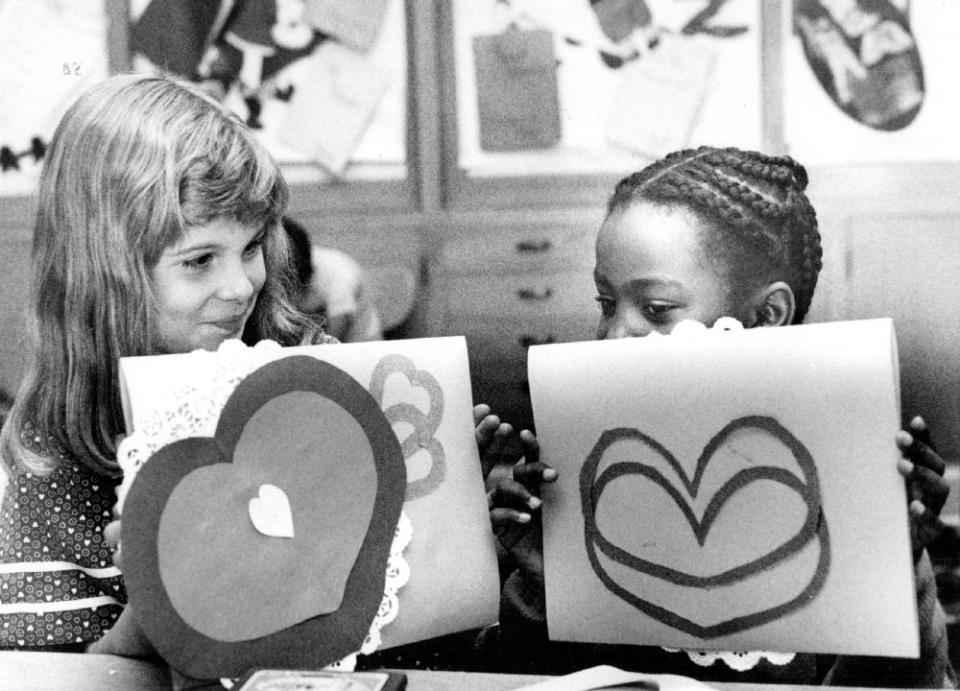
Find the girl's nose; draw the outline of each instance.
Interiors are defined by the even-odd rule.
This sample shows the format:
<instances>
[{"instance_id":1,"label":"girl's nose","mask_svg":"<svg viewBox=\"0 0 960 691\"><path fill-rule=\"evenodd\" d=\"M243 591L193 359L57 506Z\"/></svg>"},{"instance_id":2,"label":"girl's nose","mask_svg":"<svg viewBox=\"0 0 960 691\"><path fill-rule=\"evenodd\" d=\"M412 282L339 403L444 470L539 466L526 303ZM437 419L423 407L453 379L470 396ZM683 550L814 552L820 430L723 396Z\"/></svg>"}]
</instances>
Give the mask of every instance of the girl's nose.
<instances>
[{"instance_id":1,"label":"girl's nose","mask_svg":"<svg viewBox=\"0 0 960 691\"><path fill-rule=\"evenodd\" d=\"M651 330L648 324L640 315L627 310L617 312L609 324L604 339L613 339L642 337L648 335Z\"/></svg>"},{"instance_id":2,"label":"girl's nose","mask_svg":"<svg viewBox=\"0 0 960 691\"><path fill-rule=\"evenodd\" d=\"M249 301L253 296L256 289L255 277L251 273L243 262L232 263L225 269L220 286L219 295L221 299L231 301Z\"/></svg>"}]
</instances>

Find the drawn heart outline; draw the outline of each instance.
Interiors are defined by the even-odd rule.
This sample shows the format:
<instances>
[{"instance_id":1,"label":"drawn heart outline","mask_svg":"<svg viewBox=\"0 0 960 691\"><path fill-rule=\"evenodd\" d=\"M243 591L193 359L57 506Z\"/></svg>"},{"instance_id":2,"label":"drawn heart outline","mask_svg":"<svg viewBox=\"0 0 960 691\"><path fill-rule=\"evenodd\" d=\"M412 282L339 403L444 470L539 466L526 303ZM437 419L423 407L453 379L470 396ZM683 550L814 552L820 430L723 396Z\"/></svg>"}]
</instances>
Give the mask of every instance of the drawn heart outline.
<instances>
[{"instance_id":1,"label":"drawn heart outline","mask_svg":"<svg viewBox=\"0 0 960 691\"><path fill-rule=\"evenodd\" d=\"M672 453L652 437L632 428L617 428L605 431L589 454L580 474L580 489L587 556L593 570L604 585L618 596L650 616L673 627L702 638L711 638L751 628L778 618L808 603L824 585L830 564L829 532L820 501L819 477L812 456L799 439L771 416L744 416L730 422L708 442L699 456L693 476L689 477ZM604 537L597 524L596 509L603 491L610 482L631 473L646 477L662 488L680 508L701 546L705 543L714 520L723 506L736 492L757 480L771 480L791 488L802 497L808 508L806 519L795 535L773 550L749 562L716 574L699 576L681 571L630 554ZM646 600L615 582L600 563L597 550L610 559L631 569L683 586L709 588L738 582L775 565L804 548L814 537L820 541L820 552L815 574L803 591L789 601L773 607L706 626L700 624ZM697 518L686 499L659 470L643 463L614 463L597 478L597 470L606 451L617 441L635 440L651 448L668 462L691 497L696 498L706 467L716 451L735 432L749 428L759 429L774 436L790 450L804 476L803 481L782 468L760 466L738 471L713 495L701 520Z\"/></svg>"},{"instance_id":2,"label":"drawn heart outline","mask_svg":"<svg viewBox=\"0 0 960 691\"><path fill-rule=\"evenodd\" d=\"M445 450L440 442L433 436L443 418L444 408L444 392L438 381L429 371L418 369L413 361L404 355L394 353L385 356L378 362L371 377L370 393L382 408L386 382L389 376L395 373L403 374L412 386L421 386L428 394L429 408L426 414L410 402L396 403L383 410L391 426L401 421L413 425L413 431L400 442L404 459L408 459L423 448L429 455L432 463L426 476L408 482L405 501L412 501L432 494L442 482L446 474Z\"/></svg>"},{"instance_id":3,"label":"drawn heart outline","mask_svg":"<svg viewBox=\"0 0 960 691\"><path fill-rule=\"evenodd\" d=\"M146 636L168 663L186 676L201 679L240 675L252 666L278 667L323 666L359 650L383 598L387 558L402 506L407 472L395 434L375 399L350 376L333 365L308 356L292 356L268 363L247 376L233 392L221 412L214 438L185 438L159 449L141 468L131 488L125 506L122 538L126 560L125 579L133 611ZM231 463L246 424L260 408L281 395L302 391L317 394L338 404L357 421L369 440L377 477L374 510L359 552L347 579L342 602L337 611L313 617L282 630L251 640L228 642L214 639L192 628L179 613L162 583L158 543L164 507L177 485L196 470L217 464ZM237 607L257 607L237 592ZM238 568L242 568L244 555L237 555ZM306 560L323 555L304 555Z\"/></svg>"}]
</instances>

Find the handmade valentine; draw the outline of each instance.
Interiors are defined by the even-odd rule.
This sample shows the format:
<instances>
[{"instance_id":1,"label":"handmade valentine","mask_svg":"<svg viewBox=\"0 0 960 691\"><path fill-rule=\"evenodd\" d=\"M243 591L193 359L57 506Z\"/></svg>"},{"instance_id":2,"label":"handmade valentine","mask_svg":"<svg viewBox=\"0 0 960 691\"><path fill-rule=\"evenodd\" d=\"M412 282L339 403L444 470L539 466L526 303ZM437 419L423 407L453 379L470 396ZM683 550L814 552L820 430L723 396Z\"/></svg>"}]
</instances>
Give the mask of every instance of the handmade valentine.
<instances>
[{"instance_id":1,"label":"handmade valentine","mask_svg":"<svg viewBox=\"0 0 960 691\"><path fill-rule=\"evenodd\" d=\"M557 640L658 645L696 650L837 653L910 657L919 650L904 482L896 468L899 452L894 441L900 422L896 344L891 320L868 320L770 329L678 329L668 336L532 347L528 356L531 392L542 460L559 470L559 480L544 487L543 529L547 619L550 637Z\"/></svg>"},{"instance_id":2,"label":"handmade valentine","mask_svg":"<svg viewBox=\"0 0 960 691\"><path fill-rule=\"evenodd\" d=\"M488 624L496 619L498 596L497 565L474 435L466 347L462 337L290 348L264 342L252 349L230 340L216 352L123 359L121 365L125 414L132 432L117 453L126 476L119 492L125 577L136 617L150 641L174 668L193 679L238 676L251 667L316 668L331 664L351 668L356 655Z\"/></svg>"}]
</instances>

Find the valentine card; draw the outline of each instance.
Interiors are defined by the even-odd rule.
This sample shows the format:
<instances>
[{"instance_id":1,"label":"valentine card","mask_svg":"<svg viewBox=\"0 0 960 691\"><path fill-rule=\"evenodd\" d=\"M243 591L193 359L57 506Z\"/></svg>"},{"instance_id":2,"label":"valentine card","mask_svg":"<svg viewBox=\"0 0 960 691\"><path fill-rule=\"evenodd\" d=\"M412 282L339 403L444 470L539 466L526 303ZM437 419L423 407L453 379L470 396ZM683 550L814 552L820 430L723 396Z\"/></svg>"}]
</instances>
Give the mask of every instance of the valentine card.
<instances>
[{"instance_id":1,"label":"valentine card","mask_svg":"<svg viewBox=\"0 0 960 691\"><path fill-rule=\"evenodd\" d=\"M900 455L894 440L900 424L898 362L892 321L883 319L748 330L678 329L668 336L532 347L529 354L529 379L542 460L558 469L559 480L545 487L543 517L547 619L551 638L560 640L657 645L696 650L834 653L914 657L918 654L918 629L904 482L895 466Z\"/></svg>"},{"instance_id":2,"label":"valentine card","mask_svg":"<svg viewBox=\"0 0 960 691\"><path fill-rule=\"evenodd\" d=\"M349 667L358 654L486 625L496 620L499 592L497 565L475 437L466 347L463 337L285 348L267 341L251 348L229 340L218 351L123 359L120 364L125 415L130 432L117 453L125 478L118 493L126 583L135 614L148 638L171 665L191 678L237 676L251 667L313 668L334 663Z\"/></svg>"}]
</instances>

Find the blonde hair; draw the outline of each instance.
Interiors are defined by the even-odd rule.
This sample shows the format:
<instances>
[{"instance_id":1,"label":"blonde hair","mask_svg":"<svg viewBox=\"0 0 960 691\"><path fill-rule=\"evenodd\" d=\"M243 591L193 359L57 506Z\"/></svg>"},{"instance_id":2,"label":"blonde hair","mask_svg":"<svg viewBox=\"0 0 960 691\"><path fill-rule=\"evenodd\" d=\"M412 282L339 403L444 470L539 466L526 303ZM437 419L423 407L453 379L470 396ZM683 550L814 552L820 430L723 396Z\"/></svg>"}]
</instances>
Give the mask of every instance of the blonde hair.
<instances>
[{"instance_id":1,"label":"blonde hair","mask_svg":"<svg viewBox=\"0 0 960 691\"><path fill-rule=\"evenodd\" d=\"M118 358L156 353L154 302L149 273L165 248L177 242L189 227L226 217L265 227L264 255L267 277L244 338L271 338L285 345L316 341L318 327L297 311L289 297L292 283L287 244L280 222L288 201L288 188L276 163L236 117L194 87L162 76L116 75L96 85L69 108L53 136L41 175L33 240L27 326L29 351L26 372L12 410L0 434L0 453L8 467L14 463L39 474L55 469L61 452L102 475L117 475L115 438L124 431L118 384ZM28 427L35 439L21 438ZM37 452L36 438L47 451Z\"/></svg>"}]
</instances>

